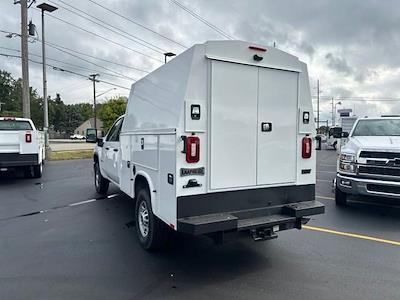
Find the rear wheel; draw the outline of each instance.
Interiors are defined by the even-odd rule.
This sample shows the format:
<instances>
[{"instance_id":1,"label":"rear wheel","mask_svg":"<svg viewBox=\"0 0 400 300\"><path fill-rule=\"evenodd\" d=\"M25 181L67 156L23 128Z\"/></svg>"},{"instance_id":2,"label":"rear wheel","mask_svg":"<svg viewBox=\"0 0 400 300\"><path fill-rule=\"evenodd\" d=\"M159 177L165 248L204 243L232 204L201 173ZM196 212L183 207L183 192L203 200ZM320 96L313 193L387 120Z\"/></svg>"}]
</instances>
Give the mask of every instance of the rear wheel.
<instances>
[{"instance_id":1,"label":"rear wheel","mask_svg":"<svg viewBox=\"0 0 400 300\"><path fill-rule=\"evenodd\" d=\"M95 186L97 193L104 195L107 193L109 186L109 181L102 176L98 162L97 161L94 165L94 176Z\"/></svg>"},{"instance_id":2,"label":"rear wheel","mask_svg":"<svg viewBox=\"0 0 400 300\"><path fill-rule=\"evenodd\" d=\"M43 164L41 163L38 165L34 165L33 168L33 177L36 178L41 178L42 176L43 168Z\"/></svg>"},{"instance_id":3,"label":"rear wheel","mask_svg":"<svg viewBox=\"0 0 400 300\"><path fill-rule=\"evenodd\" d=\"M335 201L336 205L341 206L346 206L347 204L347 194L343 192L336 186L335 191Z\"/></svg>"},{"instance_id":4,"label":"rear wheel","mask_svg":"<svg viewBox=\"0 0 400 300\"><path fill-rule=\"evenodd\" d=\"M152 213L152 209L151 205L150 196L146 188L141 188L136 196L135 219L137 235L139 241L141 245L144 249L149 251L158 249L162 248L165 244L167 240L168 236L168 229L165 224Z\"/></svg>"}]
</instances>

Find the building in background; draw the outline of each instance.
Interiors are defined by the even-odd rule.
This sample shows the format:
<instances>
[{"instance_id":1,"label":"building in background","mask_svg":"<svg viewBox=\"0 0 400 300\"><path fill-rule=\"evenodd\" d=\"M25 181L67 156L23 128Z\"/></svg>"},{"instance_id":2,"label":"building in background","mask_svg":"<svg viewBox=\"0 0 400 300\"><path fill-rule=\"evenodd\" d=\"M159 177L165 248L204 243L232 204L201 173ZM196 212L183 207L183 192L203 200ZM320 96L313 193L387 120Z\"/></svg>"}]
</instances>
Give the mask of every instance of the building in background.
<instances>
[{"instance_id":1,"label":"building in background","mask_svg":"<svg viewBox=\"0 0 400 300\"><path fill-rule=\"evenodd\" d=\"M94 118L90 118L84 122L74 130L75 135L76 134L79 134L85 136L86 136L87 129L93 129L94 127ZM101 136L104 136L103 127L103 122L99 119L97 117L97 127L99 134L98 133L99 137L101 132Z\"/></svg>"}]
</instances>

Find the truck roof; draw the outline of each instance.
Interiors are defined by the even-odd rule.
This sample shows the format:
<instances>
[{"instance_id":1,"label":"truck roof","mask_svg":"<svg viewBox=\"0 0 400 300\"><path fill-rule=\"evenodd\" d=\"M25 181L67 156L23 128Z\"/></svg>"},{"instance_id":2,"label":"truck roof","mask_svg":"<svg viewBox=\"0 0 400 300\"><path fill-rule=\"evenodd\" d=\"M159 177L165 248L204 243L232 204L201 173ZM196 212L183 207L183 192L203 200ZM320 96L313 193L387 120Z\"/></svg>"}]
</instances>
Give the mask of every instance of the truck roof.
<instances>
[{"instance_id":1,"label":"truck roof","mask_svg":"<svg viewBox=\"0 0 400 300\"><path fill-rule=\"evenodd\" d=\"M28 118L11 117L4 116L6 117L0 117L0 120L8 120L23 121L27 121L31 122L32 120Z\"/></svg>"}]
</instances>

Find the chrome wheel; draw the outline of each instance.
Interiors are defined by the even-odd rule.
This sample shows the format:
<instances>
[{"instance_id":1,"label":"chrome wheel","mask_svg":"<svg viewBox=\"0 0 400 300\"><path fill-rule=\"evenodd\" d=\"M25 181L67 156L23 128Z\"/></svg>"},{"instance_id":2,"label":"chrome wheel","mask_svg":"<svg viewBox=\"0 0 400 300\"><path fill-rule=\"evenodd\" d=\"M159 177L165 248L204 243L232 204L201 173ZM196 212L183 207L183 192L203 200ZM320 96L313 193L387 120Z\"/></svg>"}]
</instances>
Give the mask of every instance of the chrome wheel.
<instances>
[{"instance_id":1,"label":"chrome wheel","mask_svg":"<svg viewBox=\"0 0 400 300\"><path fill-rule=\"evenodd\" d=\"M141 235L146 238L149 232L149 213L146 202L144 201L143 200L140 204L138 212L138 223Z\"/></svg>"}]
</instances>

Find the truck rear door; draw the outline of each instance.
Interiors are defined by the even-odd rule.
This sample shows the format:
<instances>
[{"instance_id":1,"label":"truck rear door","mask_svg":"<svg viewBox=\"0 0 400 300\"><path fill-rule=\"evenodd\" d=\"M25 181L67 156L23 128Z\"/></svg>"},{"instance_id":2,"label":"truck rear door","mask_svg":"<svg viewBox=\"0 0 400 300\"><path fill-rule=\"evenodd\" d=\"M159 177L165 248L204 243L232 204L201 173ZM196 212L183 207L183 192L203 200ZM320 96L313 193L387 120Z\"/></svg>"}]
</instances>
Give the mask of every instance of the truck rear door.
<instances>
[{"instance_id":1,"label":"truck rear door","mask_svg":"<svg viewBox=\"0 0 400 300\"><path fill-rule=\"evenodd\" d=\"M219 189L294 182L296 177L296 149L297 123L298 73L219 61L211 61L211 97L210 168L210 189Z\"/></svg>"},{"instance_id":2,"label":"truck rear door","mask_svg":"<svg viewBox=\"0 0 400 300\"><path fill-rule=\"evenodd\" d=\"M263 68L259 68L258 103L258 136L257 159L257 185L295 182L296 172L297 116L298 80L298 73L294 72Z\"/></svg>"}]
</instances>

